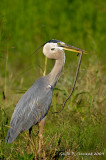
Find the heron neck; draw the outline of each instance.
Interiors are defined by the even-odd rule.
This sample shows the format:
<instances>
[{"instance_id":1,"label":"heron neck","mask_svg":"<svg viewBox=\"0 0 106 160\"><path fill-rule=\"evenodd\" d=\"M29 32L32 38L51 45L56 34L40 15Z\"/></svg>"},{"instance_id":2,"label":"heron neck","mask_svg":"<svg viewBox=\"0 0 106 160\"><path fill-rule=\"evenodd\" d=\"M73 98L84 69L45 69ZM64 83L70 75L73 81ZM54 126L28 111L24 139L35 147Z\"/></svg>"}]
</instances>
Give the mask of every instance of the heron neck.
<instances>
[{"instance_id":1,"label":"heron neck","mask_svg":"<svg viewBox=\"0 0 106 160\"><path fill-rule=\"evenodd\" d=\"M55 61L55 64L52 70L49 74L48 77L49 75L49 84L54 88L62 72L64 66L65 60L65 56L64 54L61 58Z\"/></svg>"}]
</instances>

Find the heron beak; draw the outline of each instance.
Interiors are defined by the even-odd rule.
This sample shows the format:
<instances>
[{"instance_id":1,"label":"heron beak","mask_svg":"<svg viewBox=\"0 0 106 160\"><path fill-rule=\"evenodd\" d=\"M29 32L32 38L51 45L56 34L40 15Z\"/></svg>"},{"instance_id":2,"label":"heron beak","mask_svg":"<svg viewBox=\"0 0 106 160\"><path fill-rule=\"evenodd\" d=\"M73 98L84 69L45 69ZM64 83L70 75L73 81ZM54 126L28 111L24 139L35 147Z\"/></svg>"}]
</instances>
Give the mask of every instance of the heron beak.
<instances>
[{"instance_id":1,"label":"heron beak","mask_svg":"<svg viewBox=\"0 0 106 160\"><path fill-rule=\"evenodd\" d=\"M62 42L63 43L60 42L59 41L58 46L64 48L62 49L67 50L72 52L81 53L82 52L86 54L86 51L80 49L76 47L66 44Z\"/></svg>"}]
</instances>

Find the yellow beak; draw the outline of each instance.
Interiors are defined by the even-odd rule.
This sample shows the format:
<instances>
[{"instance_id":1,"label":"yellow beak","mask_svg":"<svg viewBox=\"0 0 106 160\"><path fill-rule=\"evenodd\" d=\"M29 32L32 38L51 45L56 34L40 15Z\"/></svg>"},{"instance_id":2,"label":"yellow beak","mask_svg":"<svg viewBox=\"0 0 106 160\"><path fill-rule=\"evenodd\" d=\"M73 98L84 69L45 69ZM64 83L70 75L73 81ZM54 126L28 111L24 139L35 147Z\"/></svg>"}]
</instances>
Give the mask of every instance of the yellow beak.
<instances>
[{"instance_id":1,"label":"yellow beak","mask_svg":"<svg viewBox=\"0 0 106 160\"><path fill-rule=\"evenodd\" d=\"M66 44L62 42L63 43L59 42L58 45L58 46L64 48L62 49L67 50L73 52L79 53L83 52L83 53L87 54L87 51L82 50L73 46Z\"/></svg>"},{"instance_id":2,"label":"yellow beak","mask_svg":"<svg viewBox=\"0 0 106 160\"><path fill-rule=\"evenodd\" d=\"M74 49L68 48L63 47L64 50L66 50L74 52L80 53L82 52Z\"/></svg>"}]
</instances>

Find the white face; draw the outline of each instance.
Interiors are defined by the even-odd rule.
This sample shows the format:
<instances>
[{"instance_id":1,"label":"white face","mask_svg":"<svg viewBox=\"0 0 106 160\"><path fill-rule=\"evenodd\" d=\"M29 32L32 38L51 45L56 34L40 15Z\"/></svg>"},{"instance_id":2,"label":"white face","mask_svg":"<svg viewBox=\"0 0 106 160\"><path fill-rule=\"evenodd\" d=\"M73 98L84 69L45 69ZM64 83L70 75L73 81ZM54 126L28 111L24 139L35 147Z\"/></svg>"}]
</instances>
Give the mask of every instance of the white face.
<instances>
[{"instance_id":1,"label":"white face","mask_svg":"<svg viewBox=\"0 0 106 160\"><path fill-rule=\"evenodd\" d=\"M51 48L51 50L55 49L53 50L58 49L63 50L63 48L58 46L58 44L56 43L49 43L49 44Z\"/></svg>"},{"instance_id":2,"label":"white face","mask_svg":"<svg viewBox=\"0 0 106 160\"><path fill-rule=\"evenodd\" d=\"M56 43L46 43L43 48L43 52L46 57L49 58L53 59L57 59L57 56L60 55L60 52L64 52L63 48L58 46L58 44Z\"/></svg>"}]
</instances>

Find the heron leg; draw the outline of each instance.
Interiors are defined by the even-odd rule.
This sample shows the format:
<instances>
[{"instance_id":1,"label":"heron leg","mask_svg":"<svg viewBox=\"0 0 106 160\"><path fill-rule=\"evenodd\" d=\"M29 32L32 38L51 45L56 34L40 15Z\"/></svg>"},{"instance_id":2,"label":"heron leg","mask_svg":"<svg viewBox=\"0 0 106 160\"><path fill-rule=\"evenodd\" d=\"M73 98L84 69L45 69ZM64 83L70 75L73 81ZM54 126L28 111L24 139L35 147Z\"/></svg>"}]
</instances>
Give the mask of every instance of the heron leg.
<instances>
[{"instance_id":1,"label":"heron leg","mask_svg":"<svg viewBox=\"0 0 106 160\"><path fill-rule=\"evenodd\" d=\"M40 155L41 151L41 150L43 142L43 138L42 134L43 132L46 119L46 115L39 123L39 148L38 152Z\"/></svg>"},{"instance_id":2,"label":"heron leg","mask_svg":"<svg viewBox=\"0 0 106 160\"><path fill-rule=\"evenodd\" d=\"M32 126L29 130L29 138L31 138L31 136Z\"/></svg>"},{"instance_id":3,"label":"heron leg","mask_svg":"<svg viewBox=\"0 0 106 160\"><path fill-rule=\"evenodd\" d=\"M27 146L31 145L30 144L31 135L32 127L29 129L29 134Z\"/></svg>"}]
</instances>

